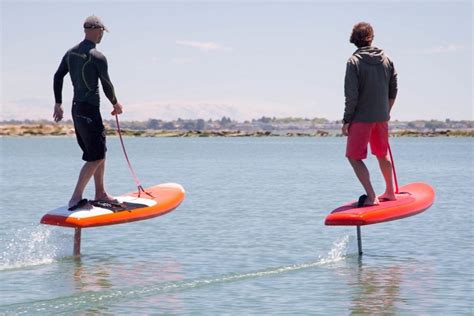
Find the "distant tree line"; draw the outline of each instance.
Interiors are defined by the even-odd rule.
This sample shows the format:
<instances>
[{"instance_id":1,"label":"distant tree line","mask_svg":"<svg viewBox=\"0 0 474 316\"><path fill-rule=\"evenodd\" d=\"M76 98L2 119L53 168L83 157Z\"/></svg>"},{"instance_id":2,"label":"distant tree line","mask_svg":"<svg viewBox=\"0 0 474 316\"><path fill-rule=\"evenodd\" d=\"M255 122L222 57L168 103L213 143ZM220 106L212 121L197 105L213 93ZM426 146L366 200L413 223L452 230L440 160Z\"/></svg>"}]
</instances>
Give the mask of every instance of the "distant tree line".
<instances>
[{"instance_id":1,"label":"distant tree line","mask_svg":"<svg viewBox=\"0 0 474 316\"><path fill-rule=\"evenodd\" d=\"M326 124L331 122L327 119L323 118L315 118L311 119L307 118L289 117L280 118L272 117L273 118L269 117L262 116L261 118L252 120L253 123L259 122L264 123L286 124L293 123L300 123L307 122L315 124Z\"/></svg>"},{"instance_id":2,"label":"distant tree line","mask_svg":"<svg viewBox=\"0 0 474 316\"><path fill-rule=\"evenodd\" d=\"M444 120L446 121L432 120L427 121L421 120L411 121L407 123L407 127L411 129L423 128L428 129L434 130L438 129L461 128L474 128L474 121L465 120L457 121L453 121L449 119Z\"/></svg>"},{"instance_id":3,"label":"distant tree line","mask_svg":"<svg viewBox=\"0 0 474 316\"><path fill-rule=\"evenodd\" d=\"M148 129L151 130L210 130L231 129L235 127L238 122L224 116L219 120L189 119L183 119L179 118L176 120L170 121L166 121L158 119L150 119L146 121L124 121L120 123L121 127L129 129L144 130ZM105 121L110 127L116 128L116 120Z\"/></svg>"}]
</instances>

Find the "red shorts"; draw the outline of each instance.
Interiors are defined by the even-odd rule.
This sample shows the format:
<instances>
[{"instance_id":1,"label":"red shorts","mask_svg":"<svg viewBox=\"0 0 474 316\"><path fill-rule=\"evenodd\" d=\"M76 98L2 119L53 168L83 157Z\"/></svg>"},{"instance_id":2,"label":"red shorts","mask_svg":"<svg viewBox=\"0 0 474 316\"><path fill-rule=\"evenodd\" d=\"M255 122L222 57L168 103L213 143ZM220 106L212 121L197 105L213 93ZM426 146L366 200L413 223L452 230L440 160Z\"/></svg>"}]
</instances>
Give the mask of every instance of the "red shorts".
<instances>
[{"instance_id":1,"label":"red shorts","mask_svg":"<svg viewBox=\"0 0 474 316\"><path fill-rule=\"evenodd\" d=\"M357 160L361 160L367 158L367 147L369 142L370 144L372 154L378 157L386 157L388 150L388 122L375 122L371 123L361 122L352 122L349 126L346 153L346 157Z\"/></svg>"}]
</instances>

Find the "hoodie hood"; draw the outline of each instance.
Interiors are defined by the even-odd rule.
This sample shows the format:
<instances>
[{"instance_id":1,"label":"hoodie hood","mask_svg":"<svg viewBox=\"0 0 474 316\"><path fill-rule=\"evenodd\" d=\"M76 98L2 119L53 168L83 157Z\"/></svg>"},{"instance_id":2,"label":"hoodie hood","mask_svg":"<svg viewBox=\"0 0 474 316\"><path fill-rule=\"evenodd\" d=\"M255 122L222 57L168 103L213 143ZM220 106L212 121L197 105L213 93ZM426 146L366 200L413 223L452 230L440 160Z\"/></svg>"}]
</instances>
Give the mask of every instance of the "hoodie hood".
<instances>
[{"instance_id":1,"label":"hoodie hood","mask_svg":"<svg viewBox=\"0 0 474 316\"><path fill-rule=\"evenodd\" d=\"M367 47L362 47L357 50L353 55L358 60L368 64L375 65L382 63L386 58L386 56L383 51L383 50L376 47L370 46L365 46Z\"/></svg>"}]
</instances>

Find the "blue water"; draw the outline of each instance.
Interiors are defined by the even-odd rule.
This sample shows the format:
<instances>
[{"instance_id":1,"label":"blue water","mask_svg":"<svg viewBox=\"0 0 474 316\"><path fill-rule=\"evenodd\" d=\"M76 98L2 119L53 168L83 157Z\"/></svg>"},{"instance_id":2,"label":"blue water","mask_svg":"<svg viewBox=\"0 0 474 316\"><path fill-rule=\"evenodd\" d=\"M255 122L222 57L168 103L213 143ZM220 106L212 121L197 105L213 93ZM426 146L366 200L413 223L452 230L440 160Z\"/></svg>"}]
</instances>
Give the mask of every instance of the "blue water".
<instances>
[{"instance_id":1,"label":"blue water","mask_svg":"<svg viewBox=\"0 0 474 316\"><path fill-rule=\"evenodd\" d=\"M435 204L424 213L398 221L362 227L364 255L358 258L355 227L324 227L324 218L334 207L360 196L362 190L344 156L344 138L126 138L125 142L132 162L145 187L164 182L177 182L185 187L187 195L181 207L164 216L145 221L113 226L84 229L82 235L82 255L79 260L72 257L73 229L40 225L39 220L45 212L67 202L73 190L81 164L79 148L72 137L0 138L1 149L0 314L218 314L336 314L473 315L474 232L473 228L474 140L466 138L394 138L392 144L400 184L421 181L431 184L436 190ZM127 169L117 138L110 136L106 175L107 187L111 194L119 195L134 189L134 183ZM374 158L367 160L377 192L383 191L383 181ZM93 189L90 185L85 196L93 198Z\"/></svg>"}]
</instances>

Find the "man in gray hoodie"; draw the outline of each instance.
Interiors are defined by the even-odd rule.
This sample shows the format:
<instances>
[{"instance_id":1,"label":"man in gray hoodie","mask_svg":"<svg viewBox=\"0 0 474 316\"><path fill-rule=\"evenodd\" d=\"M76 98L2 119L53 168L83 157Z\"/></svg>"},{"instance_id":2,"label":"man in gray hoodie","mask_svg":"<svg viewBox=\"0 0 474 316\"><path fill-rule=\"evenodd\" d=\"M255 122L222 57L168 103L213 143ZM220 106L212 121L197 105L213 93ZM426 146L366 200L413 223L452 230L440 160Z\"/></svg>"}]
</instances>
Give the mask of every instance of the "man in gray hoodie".
<instances>
[{"instance_id":1,"label":"man in gray hoodie","mask_svg":"<svg viewBox=\"0 0 474 316\"><path fill-rule=\"evenodd\" d=\"M349 59L347 63L345 79L345 108L343 120L342 134L348 136L346 151L346 155L366 193L360 197L358 203L359 207L379 204L383 200L395 200L392 176L392 165L388 155L388 124L391 109L394 104L397 93L397 75L393 63L384 53L381 49L371 46L374 36L373 29L369 23L361 22L353 27L350 42L355 44L358 48ZM367 156L367 149L369 142L372 154L376 156L386 184L386 190L382 195L377 197L371 183L369 171L363 161Z\"/></svg>"}]
</instances>

